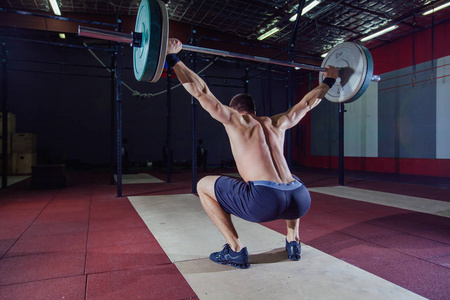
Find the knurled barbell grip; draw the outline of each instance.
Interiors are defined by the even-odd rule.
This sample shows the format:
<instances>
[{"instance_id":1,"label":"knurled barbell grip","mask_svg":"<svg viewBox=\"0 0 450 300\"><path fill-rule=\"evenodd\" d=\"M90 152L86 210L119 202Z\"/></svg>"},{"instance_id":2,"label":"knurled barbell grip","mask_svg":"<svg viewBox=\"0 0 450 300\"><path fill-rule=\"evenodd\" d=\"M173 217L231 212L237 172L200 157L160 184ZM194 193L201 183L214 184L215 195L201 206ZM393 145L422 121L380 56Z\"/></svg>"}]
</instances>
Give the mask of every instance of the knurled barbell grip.
<instances>
[{"instance_id":1,"label":"knurled barbell grip","mask_svg":"<svg viewBox=\"0 0 450 300\"><path fill-rule=\"evenodd\" d=\"M191 51L200 53L209 54L220 56L236 58L264 63L274 64L279 65L309 70L323 72L327 70L321 67L304 64L293 62L277 60L263 57L242 54L219 50L183 44L182 47L183 50ZM373 81L380 81L381 77L377 75L373 75L371 79Z\"/></svg>"},{"instance_id":2,"label":"knurled barbell grip","mask_svg":"<svg viewBox=\"0 0 450 300\"><path fill-rule=\"evenodd\" d=\"M199 53L208 54L227 57L237 58L264 63L279 65L290 67L297 68L305 69L315 71L325 71L325 69L317 66L315 66L286 61L277 60L263 57L236 53L226 51L207 48L183 44L182 49L185 50Z\"/></svg>"}]
</instances>

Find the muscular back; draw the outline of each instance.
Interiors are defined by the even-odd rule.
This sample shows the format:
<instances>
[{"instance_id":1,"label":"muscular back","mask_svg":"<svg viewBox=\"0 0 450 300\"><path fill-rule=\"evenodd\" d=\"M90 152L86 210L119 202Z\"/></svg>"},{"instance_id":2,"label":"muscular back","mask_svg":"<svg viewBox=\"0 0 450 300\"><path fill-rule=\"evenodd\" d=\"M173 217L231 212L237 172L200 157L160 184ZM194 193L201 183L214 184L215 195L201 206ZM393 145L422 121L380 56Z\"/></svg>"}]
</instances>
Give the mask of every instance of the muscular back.
<instances>
[{"instance_id":1,"label":"muscular back","mask_svg":"<svg viewBox=\"0 0 450 300\"><path fill-rule=\"evenodd\" d=\"M259 117L252 114L246 114L242 115L236 114L233 121L224 125L229 137L233 155L235 159L239 173L245 181L266 180L282 183L294 181L283 154L283 150L285 131L276 126L272 119L267 117Z\"/></svg>"},{"instance_id":2,"label":"muscular back","mask_svg":"<svg viewBox=\"0 0 450 300\"><path fill-rule=\"evenodd\" d=\"M204 81L181 61L175 64L174 69L178 78L188 92L197 99L203 108L215 119L223 124L228 134L233 154L240 174L245 181L266 180L282 183L294 182L283 153L284 137L286 130L293 127L313 108L317 106L330 88L324 82L304 96L302 100L287 111L271 117L259 117L251 113L241 114L235 110L223 104L213 95ZM171 39L168 45L168 53L177 53L181 48L181 42ZM324 72L324 76L331 73L334 79L338 77L338 70L334 68Z\"/></svg>"}]
</instances>

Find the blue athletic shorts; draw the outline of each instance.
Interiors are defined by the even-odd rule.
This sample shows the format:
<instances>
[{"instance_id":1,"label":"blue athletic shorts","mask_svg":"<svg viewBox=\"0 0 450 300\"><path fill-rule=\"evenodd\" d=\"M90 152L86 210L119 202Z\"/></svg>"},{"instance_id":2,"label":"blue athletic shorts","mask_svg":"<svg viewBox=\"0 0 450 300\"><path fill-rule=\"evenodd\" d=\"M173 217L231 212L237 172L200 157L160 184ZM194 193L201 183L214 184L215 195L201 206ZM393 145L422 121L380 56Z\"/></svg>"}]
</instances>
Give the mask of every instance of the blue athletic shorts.
<instances>
[{"instance_id":1,"label":"blue athletic shorts","mask_svg":"<svg viewBox=\"0 0 450 300\"><path fill-rule=\"evenodd\" d=\"M215 186L215 194L219 204L225 212L229 213L251 222L264 222L279 219L284 219L291 220L299 218L306 214L310 207L311 201L310 195L308 191L301 181L296 177L294 182L283 184L267 181L252 181L246 182L233 178L222 176L217 179Z\"/></svg>"}]
</instances>

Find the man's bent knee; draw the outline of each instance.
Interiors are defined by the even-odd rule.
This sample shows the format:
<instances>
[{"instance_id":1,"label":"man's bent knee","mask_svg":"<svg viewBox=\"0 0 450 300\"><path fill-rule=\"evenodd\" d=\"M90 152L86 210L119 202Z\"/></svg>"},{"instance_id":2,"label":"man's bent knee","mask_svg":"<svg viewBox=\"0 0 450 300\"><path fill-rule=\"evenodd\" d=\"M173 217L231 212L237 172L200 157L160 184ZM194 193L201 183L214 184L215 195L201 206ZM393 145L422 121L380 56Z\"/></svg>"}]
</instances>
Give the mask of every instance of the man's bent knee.
<instances>
[{"instance_id":1,"label":"man's bent knee","mask_svg":"<svg viewBox=\"0 0 450 300\"><path fill-rule=\"evenodd\" d=\"M214 186L216 181L220 176L206 176L199 180L197 184L197 191L200 193L204 193L214 197L215 198Z\"/></svg>"}]
</instances>

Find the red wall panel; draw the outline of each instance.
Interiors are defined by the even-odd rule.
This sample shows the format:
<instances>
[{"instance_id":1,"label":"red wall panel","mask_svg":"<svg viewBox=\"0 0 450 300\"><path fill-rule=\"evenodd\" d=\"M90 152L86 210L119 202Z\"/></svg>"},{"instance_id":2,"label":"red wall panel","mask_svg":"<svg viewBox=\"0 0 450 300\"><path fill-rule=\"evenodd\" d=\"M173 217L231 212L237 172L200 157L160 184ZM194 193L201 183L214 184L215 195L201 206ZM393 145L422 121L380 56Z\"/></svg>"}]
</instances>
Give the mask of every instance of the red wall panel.
<instances>
[{"instance_id":1,"label":"red wall panel","mask_svg":"<svg viewBox=\"0 0 450 300\"><path fill-rule=\"evenodd\" d=\"M414 65L413 56L413 34L407 37L381 47L371 50L374 62L374 74L381 74L410 66ZM433 47L434 51L432 58L432 29L428 29L414 34L414 58L416 65L430 60L450 55L450 40L449 36L450 32L450 22L445 23L435 27L434 32L434 43Z\"/></svg>"},{"instance_id":2,"label":"red wall panel","mask_svg":"<svg viewBox=\"0 0 450 300\"><path fill-rule=\"evenodd\" d=\"M374 61L374 74L381 74L410 66L450 55L450 21L449 21L434 27L434 43L432 52L432 29L428 29L414 34L414 62L413 59L413 37L412 35L378 48L370 50ZM345 157L345 169L367 171L432 176L450 177L450 159L414 159L386 158ZM314 156L311 155L311 119L309 113L300 123L303 128L304 140L303 138L304 145L293 146L293 161L298 164L311 167L328 168L338 169L338 157ZM307 93L309 85L307 83L299 86L296 100L299 101L301 97Z\"/></svg>"}]
</instances>

